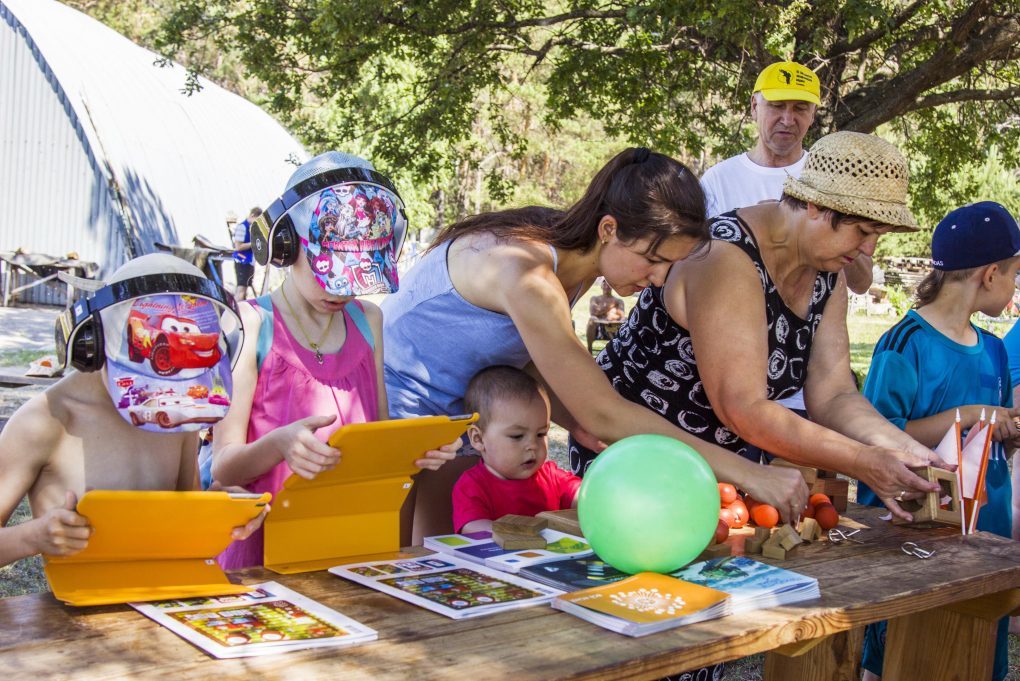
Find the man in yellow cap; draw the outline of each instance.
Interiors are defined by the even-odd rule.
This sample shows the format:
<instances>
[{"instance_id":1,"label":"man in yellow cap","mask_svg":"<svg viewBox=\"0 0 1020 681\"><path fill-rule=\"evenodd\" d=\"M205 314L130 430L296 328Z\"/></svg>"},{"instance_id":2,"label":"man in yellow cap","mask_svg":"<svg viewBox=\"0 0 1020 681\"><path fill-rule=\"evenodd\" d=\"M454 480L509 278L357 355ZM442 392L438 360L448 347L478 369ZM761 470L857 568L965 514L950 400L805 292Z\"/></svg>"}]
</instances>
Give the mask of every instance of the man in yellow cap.
<instances>
[{"instance_id":1,"label":"man in yellow cap","mask_svg":"<svg viewBox=\"0 0 1020 681\"><path fill-rule=\"evenodd\" d=\"M706 196L709 217L768 200L779 200L786 175L798 177L808 156L802 142L814 119L816 108L820 103L820 87L817 75L804 65L790 61L772 63L760 73L755 83L750 112L758 131L758 141L750 151L727 159L707 169L701 181ZM849 288L856 293L866 293L872 284L872 263L870 257L862 255L845 269Z\"/></svg>"},{"instance_id":2,"label":"man in yellow cap","mask_svg":"<svg viewBox=\"0 0 1020 681\"><path fill-rule=\"evenodd\" d=\"M757 126L758 136L756 144L750 151L724 160L708 169L700 180L706 195L707 212L710 217L766 201L780 199L786 176L799 177L808 155L803 146L803 140L814 119L816 108L820 103L820 87L817 75L807 67L795 62L785 61L771 64L760 73L755 83L751 103L751 116ZM849 289L858 294L866 293L872 285L872 257L862 254L844 269ZM806 414L802 391L779 402L801 414Z\"/></svg>"}]
</instances>

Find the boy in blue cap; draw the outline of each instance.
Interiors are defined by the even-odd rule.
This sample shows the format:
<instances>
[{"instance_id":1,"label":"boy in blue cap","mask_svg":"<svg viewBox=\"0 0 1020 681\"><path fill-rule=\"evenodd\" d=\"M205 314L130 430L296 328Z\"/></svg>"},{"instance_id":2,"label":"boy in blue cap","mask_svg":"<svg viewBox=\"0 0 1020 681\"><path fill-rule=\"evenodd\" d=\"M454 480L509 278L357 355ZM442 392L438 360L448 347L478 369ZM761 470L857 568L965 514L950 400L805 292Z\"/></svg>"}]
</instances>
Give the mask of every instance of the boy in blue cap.
<instances>
[{"instance_id":1,"label":"boy in blue cap","mask_svg":"<svg viewBox=\"0 0 1020 681\"><path fill-rule=\"evenodd\" d=\"M969 322L975 312L998 317L1012 298L1020 265L1020 228L1011 214L997 202L980 202L952 210L935 228L932 241L932 270L918 286L915 308L881 337L876 347L863 392L879 412L918 441L934 449L954 423L958 408L964 431L977 423L982 410L999 412L986 474L987 504L980 511L976 529L1011 537L1011 486L1007 460L1020 443L1020 432L1012 420L1020 411L1014 409L1007 354L1001 339ZM863 655L864 681L880 679L885 643L885 621L867 626ZM1007 617L999 622L993 681L1001 681L1007 673ZM858 484L858 503L882 505L865 484Z\"/></svg>"}]
</instances>

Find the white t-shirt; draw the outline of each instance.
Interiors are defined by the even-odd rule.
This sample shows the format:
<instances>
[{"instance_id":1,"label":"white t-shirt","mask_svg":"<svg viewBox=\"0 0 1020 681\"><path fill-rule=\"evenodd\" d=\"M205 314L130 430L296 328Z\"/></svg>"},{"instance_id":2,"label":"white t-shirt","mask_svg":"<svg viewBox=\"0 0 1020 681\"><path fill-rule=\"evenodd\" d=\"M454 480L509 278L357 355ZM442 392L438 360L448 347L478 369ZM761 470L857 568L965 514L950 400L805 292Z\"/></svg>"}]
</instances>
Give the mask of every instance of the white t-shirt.
<instances>
[{"instance_id":1,"label":"white t-shirt","mask_svg":"<svg viewBox=\"0 0 1020 681\"><path fill-rule=\"evenodd\" d=\"M765 200L776 199L781 197L786 176L799 177L808 156L806 151L796 163L783 167L764 167L753 162L746 153L726 159L708 169L700 180L706 196L707 216L712 217L735 209L753 205ZM791 409L806 410L802 390L777 402Z\"/></svg>"},{"instance_id":2,"label":"white t-shirt","mask_svg":"<svg viewBox=\"0 0 1020 681\"><path fill-rule=\"evenodd\" d=\"M799 177L808 155L806 151L797 162L789 166L776 168L760 166L752 161L746 153L726 159L708 169L700 180L707 199L707 216L712 217L735 209L753 205L765 200L774 199L778 200L782 194L783 185L787 176Z\"/></svg>"}]
</instances>

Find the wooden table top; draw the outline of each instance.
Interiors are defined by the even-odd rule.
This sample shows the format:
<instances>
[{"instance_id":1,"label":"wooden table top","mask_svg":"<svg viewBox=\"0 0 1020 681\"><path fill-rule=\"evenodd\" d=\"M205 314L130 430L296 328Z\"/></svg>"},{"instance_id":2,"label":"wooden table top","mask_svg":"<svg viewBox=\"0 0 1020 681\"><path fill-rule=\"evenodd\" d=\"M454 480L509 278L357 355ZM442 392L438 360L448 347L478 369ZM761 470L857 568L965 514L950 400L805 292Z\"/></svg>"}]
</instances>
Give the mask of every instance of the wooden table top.
<instances>
[{"instance_id":1,"label":"wooden table top","mask_svg":"<svg viewBox=\"0 0 1020 681\"><path fill-rule=\"evenodd\" d=\"M636 639L619 635L542 605L458 622L322 572L282 577L258 568L235 573L246 583L275 580L379 631L379 641L350 648L297 651L281 655L217 661L126 606L79 608L64 606L47 593L0 600L0 668L10 675L83 677L158 676L177 678L238 677L380 679L485 679L513 677L519 679L585 678L589 679L656 678L693 667L724 661L843 631L867 623L1003 592L1014 600L1020 585L1020 544L984 532L965 537L950 529L921 530L896 527L878 519L880 510L852 506L841 526L862 528L862 544L820 542L800 547L795 557L777 564L820 579L821 600L723 618ZM913 541L937 553L929 560L919 560L900 551L903 541Z\"/></svg>"}]
</instances>

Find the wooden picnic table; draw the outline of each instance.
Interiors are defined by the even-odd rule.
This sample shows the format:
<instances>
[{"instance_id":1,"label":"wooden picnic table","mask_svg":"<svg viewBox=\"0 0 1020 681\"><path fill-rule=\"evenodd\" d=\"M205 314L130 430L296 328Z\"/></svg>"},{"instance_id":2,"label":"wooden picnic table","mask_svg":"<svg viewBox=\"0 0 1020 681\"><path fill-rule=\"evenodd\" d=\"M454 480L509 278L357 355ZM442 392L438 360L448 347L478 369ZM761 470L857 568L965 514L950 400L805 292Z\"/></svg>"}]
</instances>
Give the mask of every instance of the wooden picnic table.
<instances>
[{"instance_id":1,"label":"wooden picnic table","mask_svg":"<svg viewBox=\"0 0 1020 681\"><path fill-rule=\"evenodd\" d=\"M878 519L880 510L852 506L842 525L862 528L863 544L821 542L798 548L799 555L780 564L820 579L821 600L727 617L640 638L619 635L542 605L458 622L322 572L282 576L258 568L235 573L246 584L273 579L377 629L379 641L345 649L326 648L235 660L215 660L126 606L77 608L61 605L48 593L0 600L0 667L8 677L110 678L132 676L194 679L218 678L468 679L653 679L686 669L766 651L765 679L855 679L863 624L890 618L884 680L990 679L996 620L1020 605L1020 544L982 532L964 538L950 529L920 530L894 527ZM923 561L900 551L904 541L914 541L936 553Z\"/></svg>"}]
</instances>

